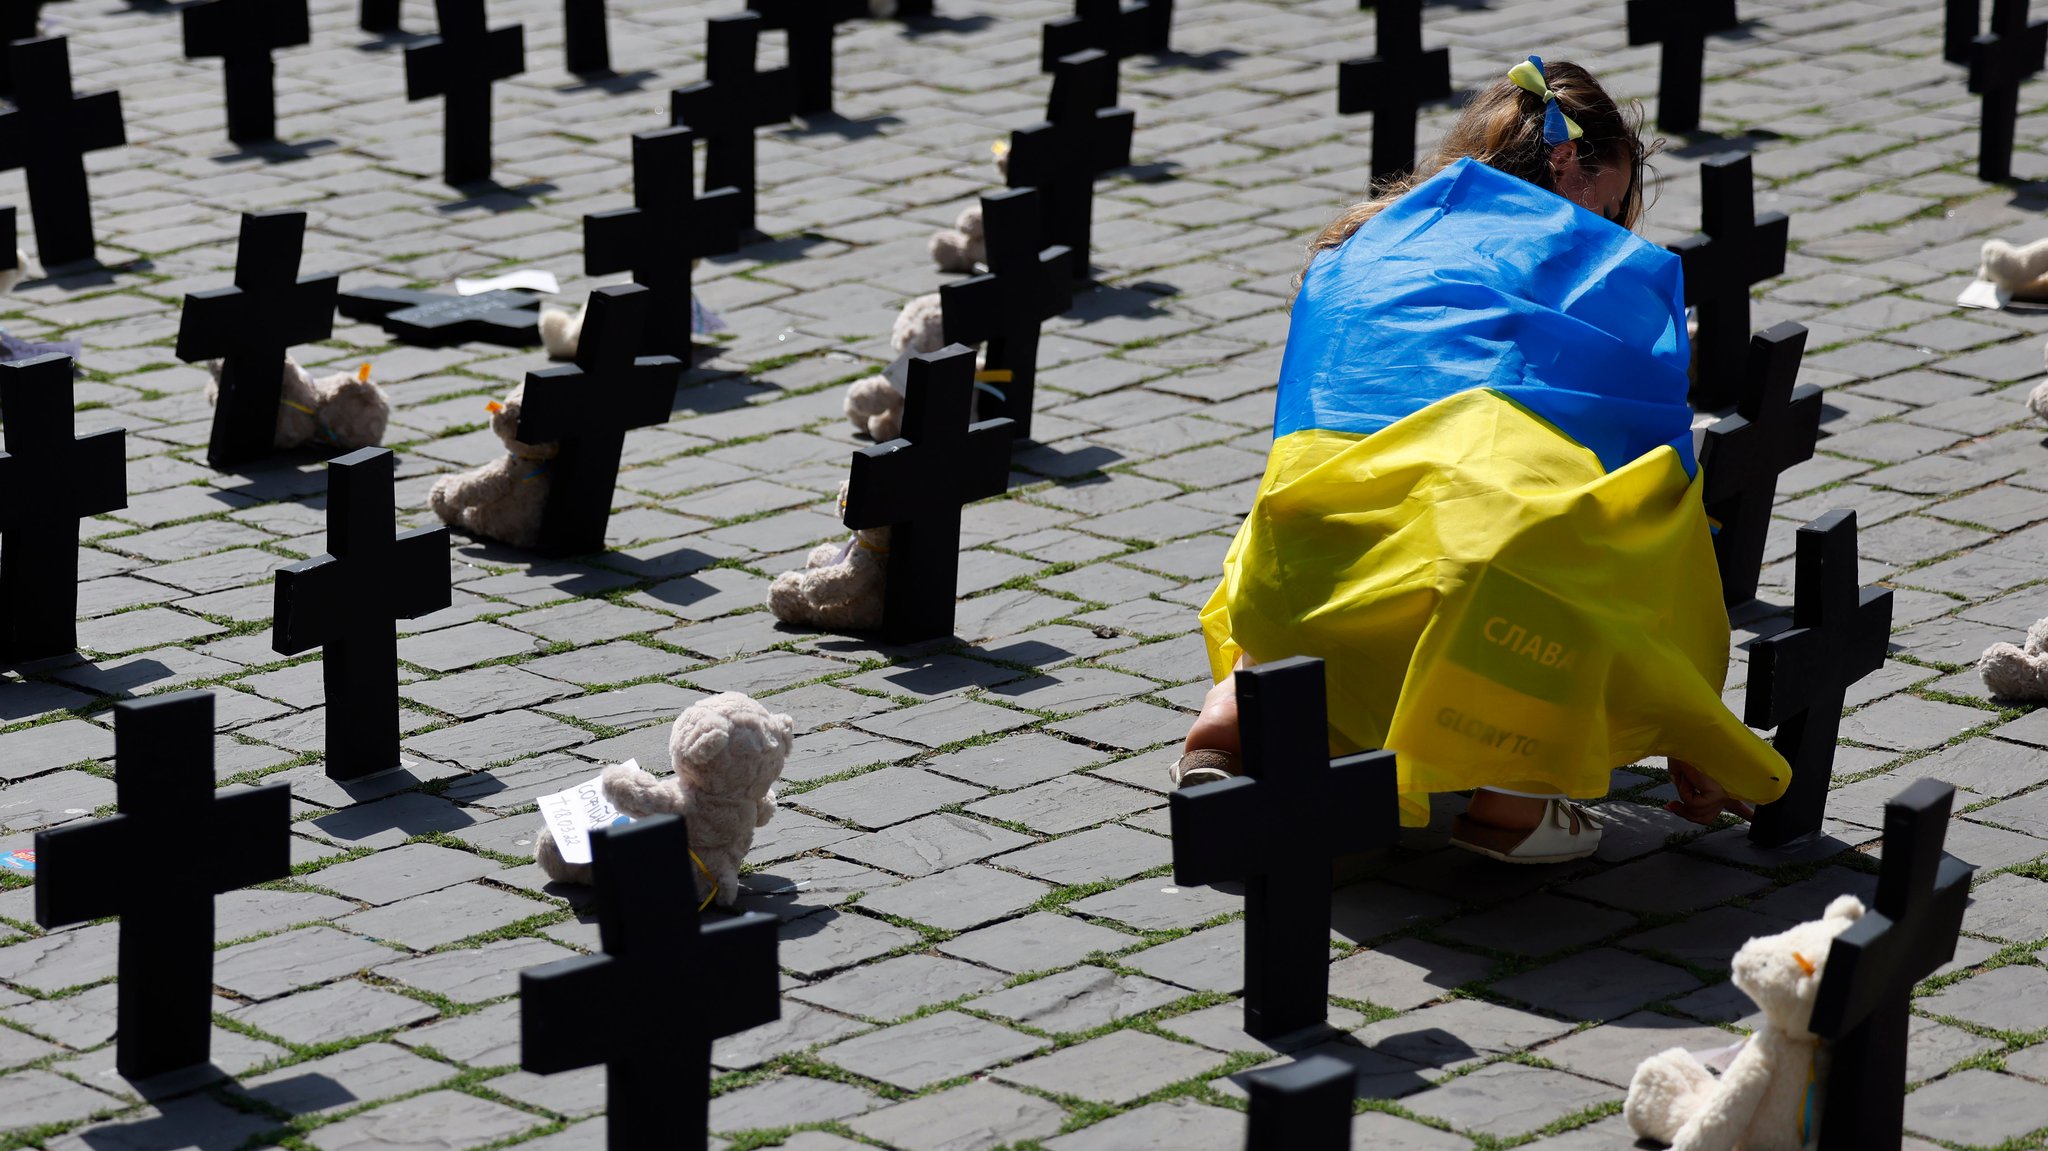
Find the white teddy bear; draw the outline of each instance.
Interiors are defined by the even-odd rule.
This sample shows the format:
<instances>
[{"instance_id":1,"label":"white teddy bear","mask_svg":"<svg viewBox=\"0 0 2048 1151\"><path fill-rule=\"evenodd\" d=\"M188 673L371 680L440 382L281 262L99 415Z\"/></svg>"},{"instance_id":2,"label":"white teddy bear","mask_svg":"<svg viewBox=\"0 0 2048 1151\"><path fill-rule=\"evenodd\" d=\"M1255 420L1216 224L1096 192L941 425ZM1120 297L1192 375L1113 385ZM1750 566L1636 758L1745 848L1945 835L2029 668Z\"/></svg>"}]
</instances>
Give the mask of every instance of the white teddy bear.
<instances>
[{"instance_id":1,"label":"white teddy bear","mask_svg":"<svg viewBox=\"0 0 2048 1151\"><path fill-rule=\"evenodd\" d=\"M1822 1117L1820 1089L1826 1082L1827 1050L1809 1027L1832 941L1866 912L1860 899L1844 894L1830 903L1821 919L1804 923L1779 934L1751 939L1733 957L1731 981L1758 1004L1765 1018L1718 1080L1697 1058L1681 1047L1665 1051L1640 1063L1629 1086L1623 1112L1634 1133L1671 1144L1675 1151L1800 1151L1812 1142Z\"/></svg>"},{"instance_id":2,"label":"white teddy bear","mask_svg":"<svg viewBox=\"0 0 2048 1151\"><path fill-rule=\"evenodd\" d=\"M982 210L978 201L961 210L953 229L942 229L934 233L929 240L929 252L937 267L942 271L958 273L974 273L977 265L986 261L986 245ZM999 174L1007 179L1009 146L1005 140L992 144L994 163Z\"/></svg>"}]
</instances>

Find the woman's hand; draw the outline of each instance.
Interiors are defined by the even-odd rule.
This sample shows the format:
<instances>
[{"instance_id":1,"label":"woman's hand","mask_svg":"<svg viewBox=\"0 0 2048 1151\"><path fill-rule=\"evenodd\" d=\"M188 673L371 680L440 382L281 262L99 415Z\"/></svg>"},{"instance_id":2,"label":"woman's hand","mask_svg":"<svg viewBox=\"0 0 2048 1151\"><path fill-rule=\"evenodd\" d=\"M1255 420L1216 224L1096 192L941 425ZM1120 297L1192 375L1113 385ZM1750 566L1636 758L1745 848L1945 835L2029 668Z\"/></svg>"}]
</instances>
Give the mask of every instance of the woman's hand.
<instances>
[{"instance_id":1,"label":"woman's hand","mask_svg":"<svg viewBox=\"0 0 2048 1151\"><path fill-rule=\"evenodd\" d=\"M1668 760L1670 776L1679 796L1665 805L1665 809L1692 822L1705 825L1714 823L1724 810L1746 820L1754 819L1754 809L1749 805L1731 797L1719 783L1689 763L1672 758Z\"/></svg>"}]
</instances>

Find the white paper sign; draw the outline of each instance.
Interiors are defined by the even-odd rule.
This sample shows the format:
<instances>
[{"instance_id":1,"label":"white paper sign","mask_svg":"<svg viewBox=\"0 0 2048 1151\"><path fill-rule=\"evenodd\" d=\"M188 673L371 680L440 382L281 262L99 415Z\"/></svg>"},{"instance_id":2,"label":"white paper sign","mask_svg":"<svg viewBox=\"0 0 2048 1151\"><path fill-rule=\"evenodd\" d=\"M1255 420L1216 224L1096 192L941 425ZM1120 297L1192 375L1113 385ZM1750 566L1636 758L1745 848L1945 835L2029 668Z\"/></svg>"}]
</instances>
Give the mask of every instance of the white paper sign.
<instances>
[{"instance_id":1,"label":"white paper sign","mask_svg":"<svg viewBox=\"0 0 2048 1151\"><path fill-rule=\"evenodd\" d=\"M601 774L571 789L538 797L539 808L565 862L573 864L587 864L592 862L589 832L594 829L632 822L603 795ZM629 760L623 766L638 770L637 760Z\"/></svg>"},{"instance_id":2,"label":"white paper sign","mask_svg":"<svg viewBox=\"0 0 2048 1151\"><path fill-rule=\"evenodd\" d=\"M1996 310L2003 310L2011 302L2012 296L2010 292L1986 280L1975 280L1958 296L1957 304L1963 307Z\"/></svg>"},{"instance_id":3,"label":"white paper sign","mask_svg":"<svg viewBox=\"0 0 2048 1151\"><path fill-rule=\"evenodd\" d=\"M538 269L519 269L496 276L482 279L459 278L454 282L457 293L464 296L475 295L494 290L509 289L523 289L548 294L555 294L560 292L559 281L553 273Z\"/></svg>"}]
</instances>

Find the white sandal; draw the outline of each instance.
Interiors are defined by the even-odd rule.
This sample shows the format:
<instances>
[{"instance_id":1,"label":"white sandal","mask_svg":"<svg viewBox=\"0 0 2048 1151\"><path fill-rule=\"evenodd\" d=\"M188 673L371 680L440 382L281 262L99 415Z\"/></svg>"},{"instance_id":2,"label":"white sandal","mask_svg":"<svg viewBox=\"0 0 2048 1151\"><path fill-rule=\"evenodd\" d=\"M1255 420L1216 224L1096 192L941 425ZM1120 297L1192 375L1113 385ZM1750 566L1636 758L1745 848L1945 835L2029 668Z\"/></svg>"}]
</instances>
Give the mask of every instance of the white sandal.
<instances>
[{"instance_id":1,"label":"white sandal","mask_svg":"<svg viewBox=\"0 0 2048 1151\"><path fill-rule=\"evenodd\" d=\"M1495 827L1459 814L1454 821L1450 842L1454 846L1505 862L1523 864L1543 864L1575 861L1595 854L1602 840L1602 820L1585 807L1562 799L1549 799L1536 826L1526 831Z\"/></svg>"},{"instance_id":2,"label":"white sandal","mask_svg":"<svg viewBox=\"0 0 2048 1151\"><path fill-rule=\"evenodd\" d=\"M1230 752L1212 749L1201 749L1185 753L1169 767L1170 780L1176 789L1192 787L1233 778L1240 774L1238 756Z\"/></svg>"}]
</instances>

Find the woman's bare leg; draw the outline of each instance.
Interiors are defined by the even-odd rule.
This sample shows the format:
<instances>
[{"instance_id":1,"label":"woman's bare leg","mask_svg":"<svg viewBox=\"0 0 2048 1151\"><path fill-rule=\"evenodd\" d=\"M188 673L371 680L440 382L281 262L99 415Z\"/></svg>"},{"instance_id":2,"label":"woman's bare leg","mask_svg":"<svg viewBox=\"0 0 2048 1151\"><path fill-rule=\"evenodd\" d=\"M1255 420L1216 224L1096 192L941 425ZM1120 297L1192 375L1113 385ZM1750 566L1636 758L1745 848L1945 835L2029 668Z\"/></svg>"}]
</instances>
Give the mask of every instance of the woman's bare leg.
<instances>
[{"instance_id":1,"label":"woman's bare leg","mask_svg":"<svg viewBox=\"0 0 2048 1151\"><path fill-rule=\"evenodd\" d=\"M1534 828L1543 816L1547 806L1547 800L1504 793L1482 788L1475 791L1465 813L1467 817L1479 823L1510 830L1523 830Z\"/></svg>"},{"instance_id":2,"label":"woman's bare leg","mask_svg":"<svg viewBox=\"0 0 2048 1151\"><path fill-rule=\"evenodd\" d=\"M1200 750L1215 750L1238 754L1241 749L1234 678L1234 673L1211 688L1205 697L1201 710L1184 742L1183 754Z\"/></svg>"}]
</instances>

